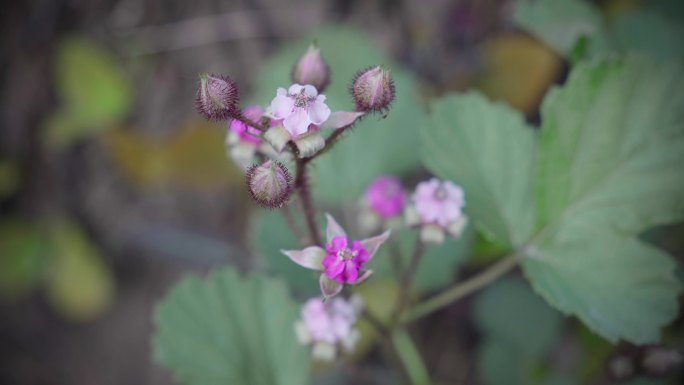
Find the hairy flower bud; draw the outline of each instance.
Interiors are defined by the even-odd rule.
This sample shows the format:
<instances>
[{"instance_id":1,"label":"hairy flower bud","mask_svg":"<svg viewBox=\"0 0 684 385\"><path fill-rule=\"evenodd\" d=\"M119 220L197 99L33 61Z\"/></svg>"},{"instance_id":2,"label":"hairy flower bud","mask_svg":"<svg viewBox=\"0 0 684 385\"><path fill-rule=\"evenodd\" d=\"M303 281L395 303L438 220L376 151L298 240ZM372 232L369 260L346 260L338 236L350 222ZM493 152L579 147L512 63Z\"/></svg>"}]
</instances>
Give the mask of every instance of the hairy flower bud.
<instances>
[{"instance_id":1,"label":"hairy flower bud","mask_svg":"<svg viewBox=\"0 0 684 385\"><path fill-rule=\"evenodd\" d=\"M355 102L357 111L371 112L372 111L384 111L388 110L395 96L395 88L393 79L391 77L390 71L382 66L375 66L359 71L354 77L350 88L350 92Z\"/></svg>"},{"instance_id":2,"label":"hairy flower bud","mask_svg":"<svg viewBox=\"0 0 684 385\"><path fill-rule=\"evenodd\" d=\"M330 79L330 73L329 66L320 54L320 50L315 44L311 44L304 55L300 58L293 68L292 73L292 79L294 83L304 85L308 84L314 86L320 94L325 89L329 83Z\"/></svg>"},{"instance_id":3,"label":"hairy flower bud","mask_svg":"<svg viewBox=\"0 0 684 385\"><path fill-rule=\"evenodd\" d=\"M282 163L273 160L269 160L260 165L254 165L247 170L246 179L248 190L251 196L257 203L263 207L272 209L281 207L287 201L293 190L292 179L288 170Z\"/></svg>"},{"instance_id":4,"label":"hairy flower bud","mask_svg":"<svg viewBox=\"0 0 684 385\"><path fill-rule=\"evenodd\" d=\"M207 119L211 121L223 121L239 114L238 105L239 98L237 85L228 77L222 75L210 74L202 74L200 77L200 83L196 97L196 108L199 113Z\"/></svg>"}]
</instances>

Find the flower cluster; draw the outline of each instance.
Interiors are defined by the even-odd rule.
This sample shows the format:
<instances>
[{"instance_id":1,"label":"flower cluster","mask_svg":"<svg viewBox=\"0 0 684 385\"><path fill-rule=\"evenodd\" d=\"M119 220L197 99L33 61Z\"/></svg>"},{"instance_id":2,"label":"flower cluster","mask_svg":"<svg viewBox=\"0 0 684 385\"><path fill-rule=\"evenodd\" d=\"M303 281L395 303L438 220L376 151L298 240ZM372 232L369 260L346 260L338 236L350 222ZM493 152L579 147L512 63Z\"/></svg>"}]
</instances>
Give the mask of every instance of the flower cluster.
<instances>
[{"instance_id":1,"label":"flower cluster","mask_svg":"<svg viewBox=\"0 0 684 385\"><path fill-rule=\"evenodd\" d=\"M247 184L251 194L260 205L271 208L279 207L286 202L294 186L284 186L280 183L262 183L266 181L285 181L291 183L287 169L276 177L276 169L282 170L285 166L281 163L275 169L271 161L286 162L294 158L312 158L326 146L326 138L322 135L324 129L333 130L331 136L340 134L334 131L348 129L365 114L387 110L394 98L394 85L389 70L379 67L373 67L360 71L353 79L350 91L357 111L331 111L326 102L326 96L322 93L330 81L330 69L317 46L312 44L294 65L291 75L293 84L286 88L278 88L268 107L250 106L241 110L239 106L239 94L237 84L227 76L215 74L201 74L196 97L196 110L209 121L227 121L226 149L229 157L247 172ZM264 177L266 170L272 170L271 178L255 181L251 179L258 175ZM278 190L272 191L263 191L270 186Z\"/></svg>"},{"instance_id":2,"label":"flower cluster","mask_svg":"<svg viewBox=\"0 0 684 385\"><path fill-rule=\"evenodd\" d=\"M310 298L301 309L301 319L294 324L297 337L300 343L313 345L312 354L314 359L325 361L333 361L341 349L349 353L353 351L360 337L360 332L355 326L363 306L362 298L356 295L347 300L340 298L335 298L329 301L324 301L319 298Z\"/></svg>"},{"instance_id":3,"label":"flower cluster","mask_svg":"<svg viewBox=\"0 0 684 385\"><path fill-rule=\"evenodd\" d=\"M421 240L426 243L434 243L439 244L443 242L446 234L458 239L467 224L467 216L462 212L465 203L463 190L451 181L441 181L435 178L419 183L408 199L406 193L398 179L390 176L381 176L374 180L366 190L361 206L360 223L361 227L367 230L382 227L397 227L405 224L410 227L420 227Z\"/></svg>"}]
</instances>

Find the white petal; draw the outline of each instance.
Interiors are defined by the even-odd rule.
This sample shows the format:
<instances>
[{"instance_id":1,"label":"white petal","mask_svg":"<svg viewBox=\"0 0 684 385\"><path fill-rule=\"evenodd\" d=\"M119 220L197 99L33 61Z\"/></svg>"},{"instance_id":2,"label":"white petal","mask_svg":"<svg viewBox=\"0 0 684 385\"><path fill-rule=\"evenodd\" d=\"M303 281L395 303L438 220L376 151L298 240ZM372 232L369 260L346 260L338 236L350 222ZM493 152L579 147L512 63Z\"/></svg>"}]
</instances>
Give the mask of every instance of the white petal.
<instances>
[{"instance_id":1,"label":"white petal","mask_svg":"<svg viewBox=\"0 0 684 385\"><path fill-rule=\"evenodd\" d=\"M460 238L468 222L468 218L466 215L462 215L456 219L447 229L447 231L452 237L456 238Z\"/></svg>"},{"instance_id":2,"label":"white petal","mask_svg":"<svg viewBox=\"0 0 684 385\"><path fill-rule=\"evenodd\" d=\"M292 261L305 268L316 270L323 270L322 262L327 252L322 248L317 246L312 246L301 250L281 250L282 253L289 257Z\"/></svg>"},{"instance_id":3,"label":"white petal","mask_svg":"<svg viewBox=\"0 0 684 385\"><path fill-rule=\"evenodd\" d=\"M284 95L278 94L272 101L270 107L271 111L271 115L276 119L283 119L291 115L294 107L294 100L289 97Z\"/></svg>"},{"instance_id":4,"label":"white petal","mask_svg":"<svg viewBox=\"0 0 684 385\"><path fill-rule=\"evenodd\" d=\"M283 121L283 125L286 130L290 133L293 138L295 138L307 132L310 124L312 123L310 118L305 109L301 108L295 108L293 113L292 113Z\"/></svg>"},{"instance_id":5,"label":"white petal","mask_svg":"<svg viewBox=\"0 0 684 385\"><path fill-rule=\"evenodd\" d=\"M373 257L379 248L389 237L391 233L391 230L386 230L383 234L371 238L365 239L361 241L362 246L367 250L368 254L368 260L370 261Z\"/></svg>"},{"instance_id":6,"label":"white petal","mask_svg":"<svg viewBox=\"0 0 684 385\"><path fill-rule=\"evenodd\" d=\"M336 236L341 236L346 238L348 236L344 230L338 223L330 214L326 213L327 222L326 235L327 240L326 243L332 242L333 238L338 237Z\"/></svg>"},{"instance_id":7,"label":"white petal","mask_svg":"<svg viewBox=\"0 0 684 385\"><path fill-rule=\"evenodd\" d=\"M312 133L307 135L301 136L297 139L293 141L297 147L299 151L299 157L302 158L308 157L313 155L325 147L325 140L320 134L316 133Z\"/></svg>"},{"instance_id":8,"label":"white petal","mask_svg":"<svg viewBox=\"0 0 684 385\"><path fill-rule=\"evenodd\" d=\"M308 114L311 121L316 125L320 125L326 121L330 117L331 113L330 109L324 102L326 96L320 95L313 104L308 110Z\"/></svg>"},{"instance_id":9,"label":"white petal","mask_svg":"<svg viewBox=\"0 0 684 385\"><path fill-rule=\"evenodd\" d=\"M303 88L301 85L294 83L296 84L293 84L289 87L288 92L291 95L295 95L300 93Z\"/></svg>"},{"instance_id":10,"label":"white petal","mask_svg":"<svg viewBox=\"0 0 684 385\"><path fill-rule=\"evenodd\" d=\"M304 94L308 97L310 97L312 98L317 96L318 95L318 91L317 90L314 86L308 84L303 86L304 90Z\"/></svg>"}]
</instances>

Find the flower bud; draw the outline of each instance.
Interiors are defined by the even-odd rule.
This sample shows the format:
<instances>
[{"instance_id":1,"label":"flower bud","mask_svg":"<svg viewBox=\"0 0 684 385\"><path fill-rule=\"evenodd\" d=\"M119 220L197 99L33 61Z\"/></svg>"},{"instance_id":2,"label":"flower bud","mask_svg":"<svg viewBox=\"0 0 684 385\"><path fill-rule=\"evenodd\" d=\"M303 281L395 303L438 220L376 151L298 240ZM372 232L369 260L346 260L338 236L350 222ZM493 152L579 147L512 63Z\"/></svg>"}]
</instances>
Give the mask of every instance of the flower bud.
<instances>
[{"instance_id":1,"label":"flower bud","mask_svg":"<svg viewBox=\"0 0 684 385\"><path fill-rule=\"evenodd\" d=\"M390 71L382 66L375 66L359 71L354 77L350 88L350 92L355 102L357 111L362 111L366 112L375 111L384 111L388 110L395 96L395 86L390 74Z\"/></svg>"},{"instance_id":2,"label":"flower bud","mask_svg":"<svg viewBox=\"0 0 684 385\"><path fill-rule=\"evenodd\" d=\"M223 121L239 114L238 105L239 98L237 85L229 78L223 75L209 74L202 74L200 77L200 83L196 97L196 108L199 113L207 119L211 121Z\"/></svg>"},{"instance_id":3,"label":"flower bud","mask_svg":"<svg viewBox=\"0 0 684 385\"><path fill-rule=\"evenodd\" d=\"M272 209L281 207L287 201L293 190L292 179L288 170L282 163L273 160L269 160L260 165L254 165L247 171L246 178L247 187L251 196L257 203L263 207Z\"/></svg>"},{"instance_id":4,"label":"flower bud","mask_svg":"<svg viewBox=\"0 0 684 385\"><path fill-rule=\"evenodd\" d=\"M329 83L330 79L330 73L329 66L320 54L320 50L315 44L311 44L306 52L293 67L292 74L292 79L294 83L303 85L308 84L314 86L320 94L325 89Z\"/></svg>"}]
</instances>

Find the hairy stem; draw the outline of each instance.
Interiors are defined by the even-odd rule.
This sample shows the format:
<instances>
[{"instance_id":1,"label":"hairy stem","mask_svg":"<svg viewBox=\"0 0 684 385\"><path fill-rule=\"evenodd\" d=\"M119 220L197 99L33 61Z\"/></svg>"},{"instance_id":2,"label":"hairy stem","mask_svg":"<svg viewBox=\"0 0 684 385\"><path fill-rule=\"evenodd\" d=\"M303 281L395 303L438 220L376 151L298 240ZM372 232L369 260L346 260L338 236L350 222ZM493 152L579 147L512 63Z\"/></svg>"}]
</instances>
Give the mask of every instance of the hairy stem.
<instances>
[{"instance_id":1,"label":"hairy stem","mask_svg":"<svg viewBox=\"0 0 684 385\"><path fill-rule=\"evenodd\" d=\"M234 116L230 119L234 119L239 121L243 123L248 126L250 126L259 130L260 131L264 132L266 131L268 127L266 124L258 123L249 119L246 117L241 113L240 113L236 116Z\"/></svg>"},{"instance_id":2,"label":"hairy stem","mask_svg":"<svg viewBox=\"0 0 684 385\"><path fill-rule=\"evenodd\" d=\"M306 167L307 165L305 160L297 157L296 166L295 188L297 189L302 205L305 219L311 241L317 245L322 246L322 244L315 218L315 209L308 183L308 179L306 174L307 170Z\"/></svg>"},{"instance_id":3,"label":"hairy stem","mask_svg":"<svg viewBox=\"0 0 684 385\"><path fill-rule=\"evenodd\" d=\"M512 253L480 273L425 301L417 305L401 318L401 323L409 323L434 312L488 285L517 266L521 257L516 253Z\"/></svg>"},{"instance_id":4,"label":"hairy stem","mask_svg":"<svg viewBox=\"0 0 684 385\"><path fill-rule=\"evenodd\" d=\"M431 384L428 372L422 359L420 353L414 343L407 331L403 328L396 328L392 334L392 341L395 349L403 365L407 375L412 385L427 385Z\"/></svg>"}]
</instances>

